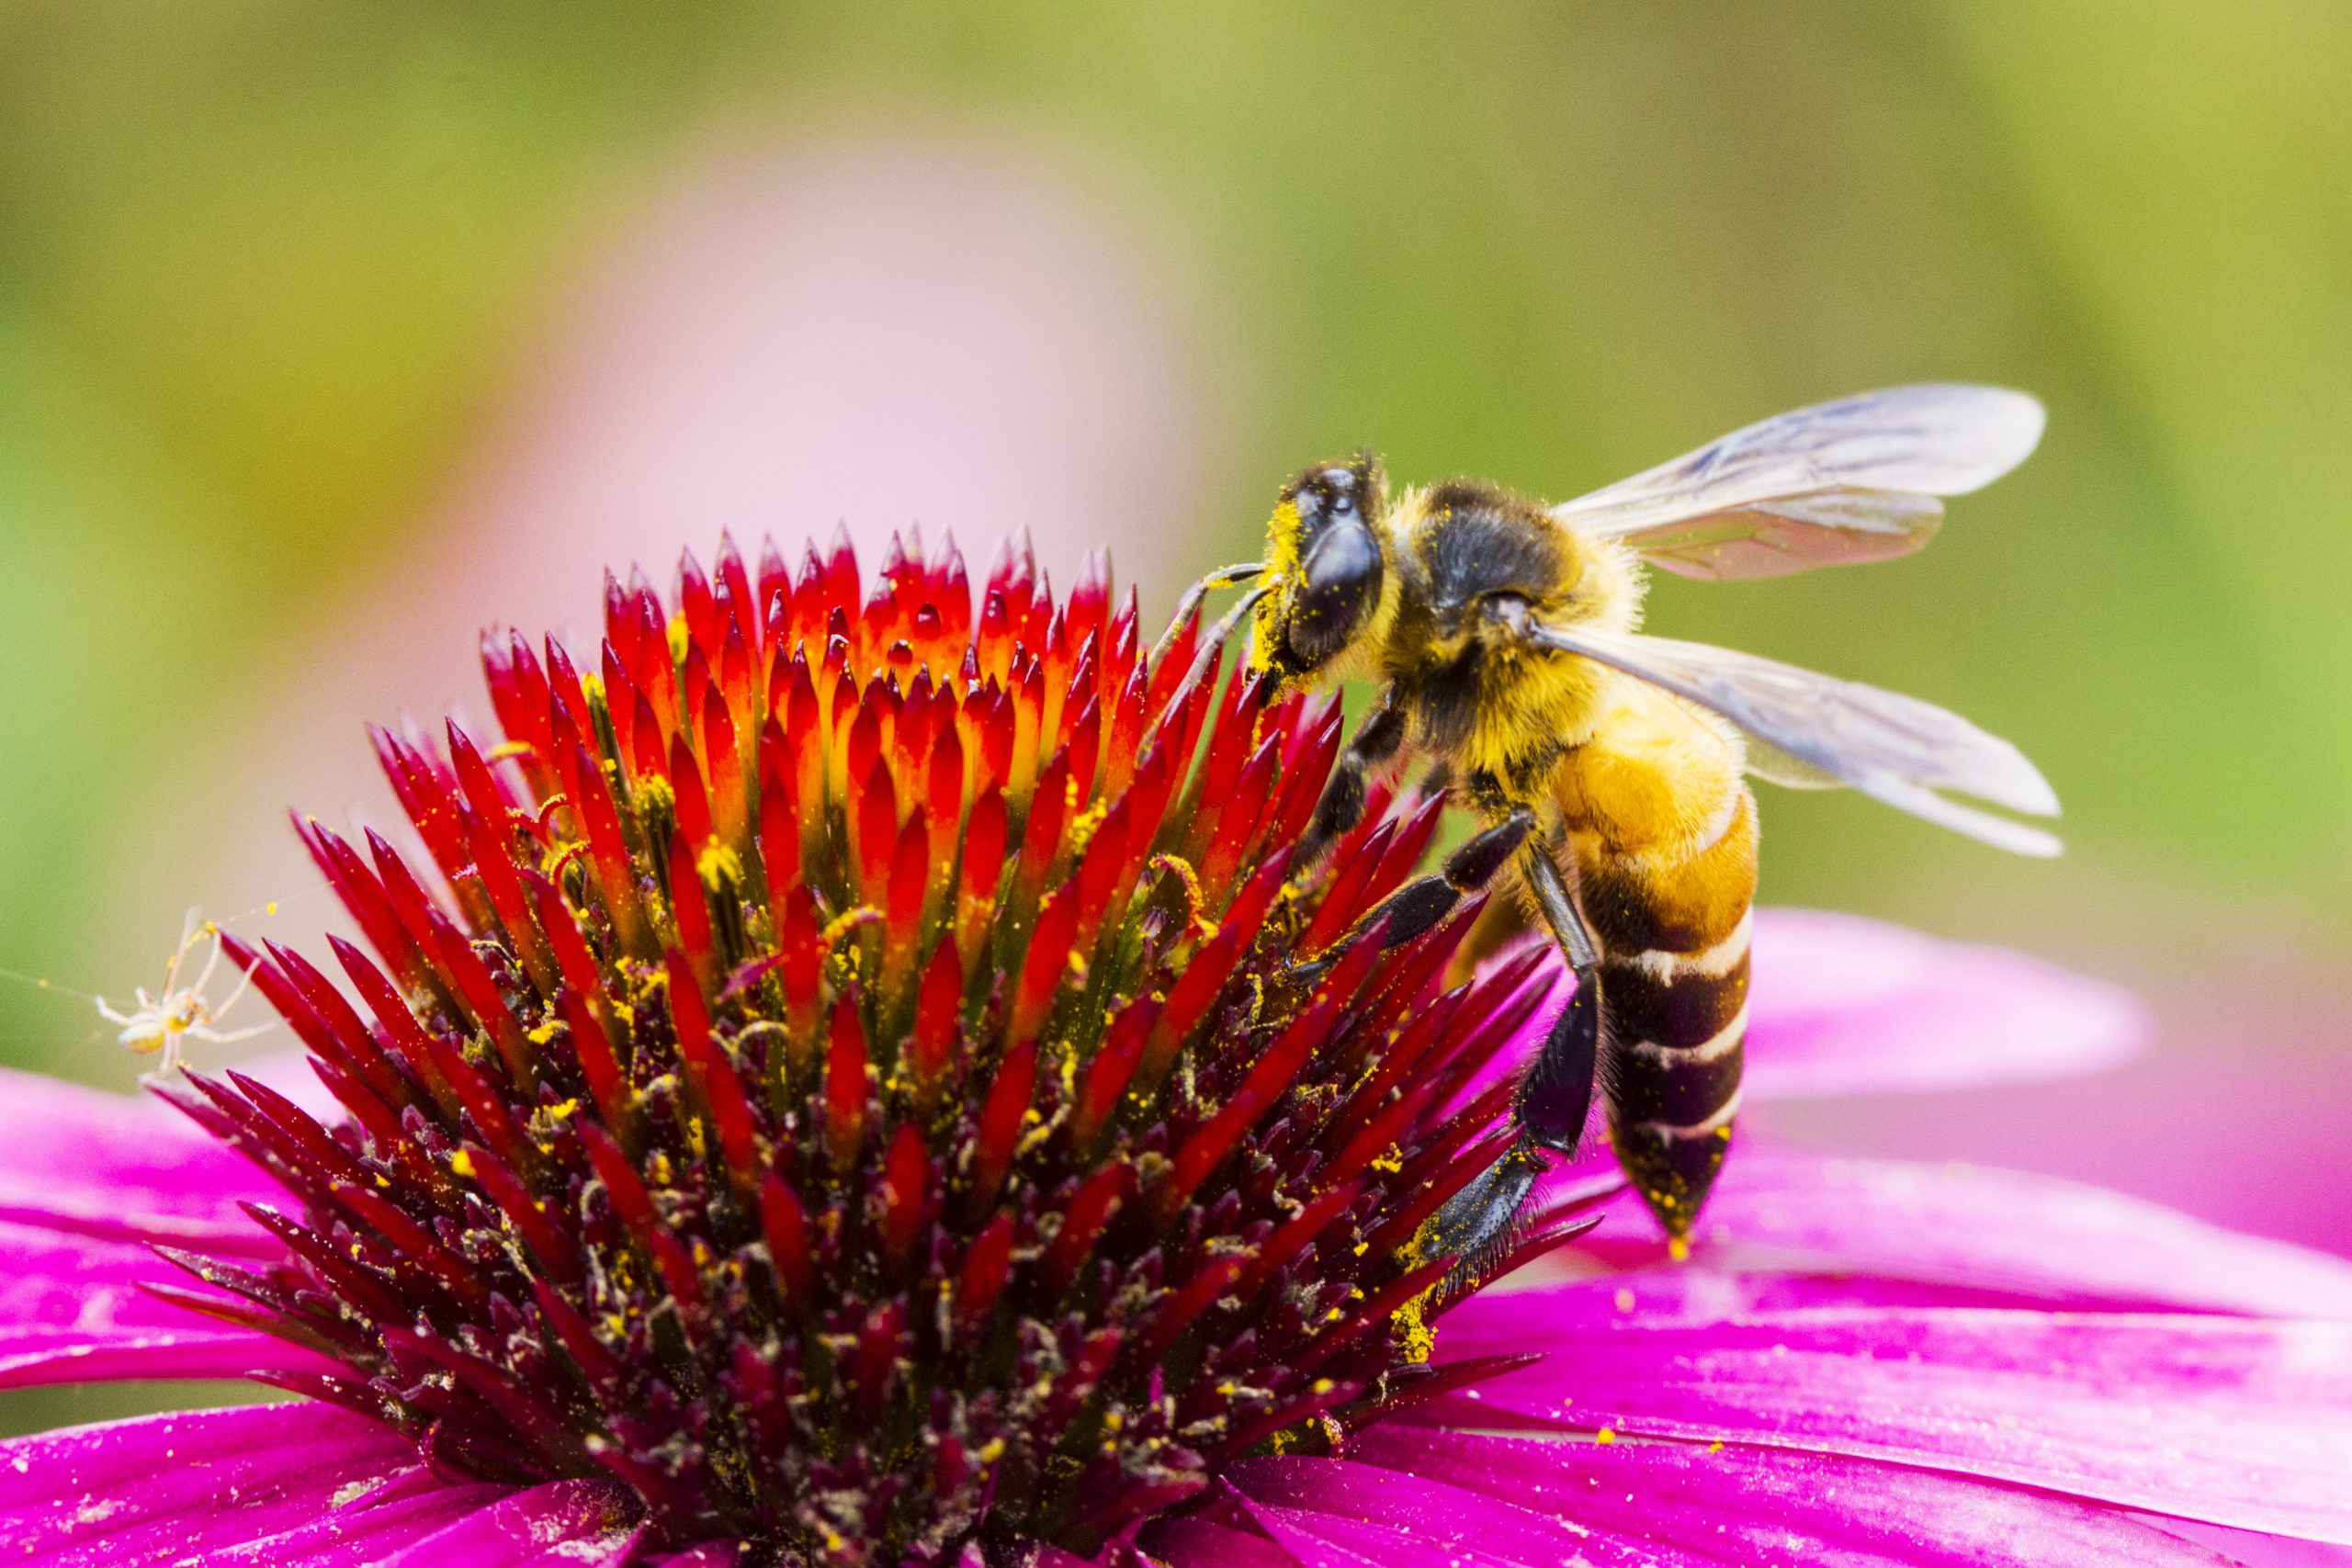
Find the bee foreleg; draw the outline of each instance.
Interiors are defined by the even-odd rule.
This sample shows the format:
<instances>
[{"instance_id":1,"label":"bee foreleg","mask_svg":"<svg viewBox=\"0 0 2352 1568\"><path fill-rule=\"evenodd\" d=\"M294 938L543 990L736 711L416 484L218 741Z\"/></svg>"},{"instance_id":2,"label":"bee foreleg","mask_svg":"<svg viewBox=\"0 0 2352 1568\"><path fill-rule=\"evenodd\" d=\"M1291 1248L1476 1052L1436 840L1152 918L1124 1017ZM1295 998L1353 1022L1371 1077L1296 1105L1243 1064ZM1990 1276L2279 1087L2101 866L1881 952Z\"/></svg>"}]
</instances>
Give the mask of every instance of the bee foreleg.
<instances>
[{"instance_id":1,"label":"bee foreleg","mask_svg":"<svg viewBox=\"0 0 2352 1568\"><path fill-rule=\"evenodd\" d=\"M1562 874L1541 840L1527 844L1521 857L1521 870L1553 935L1577 978L1576 989L1532 1063L1514 1100L1514 1114L1523 1139L1569 1156L1576 1152L1591 1106L1600 1055L1601 1009L1598 951Z\"/></svg>"},{"instance_id":2,"label":"bee foreleg","mask_svg":"<svg viewBox=\"0 0 2352 1568\"><path fill-rule=\"evenodd\" d=\"M1369 774L1395 757L1406 739L1406 713L1397 689L1392 684L1384 691L1340 755L1293 861L1298 868L1313 864L1333 841L1357 825L1363 813Z\"/></svg>"}]
</instances>

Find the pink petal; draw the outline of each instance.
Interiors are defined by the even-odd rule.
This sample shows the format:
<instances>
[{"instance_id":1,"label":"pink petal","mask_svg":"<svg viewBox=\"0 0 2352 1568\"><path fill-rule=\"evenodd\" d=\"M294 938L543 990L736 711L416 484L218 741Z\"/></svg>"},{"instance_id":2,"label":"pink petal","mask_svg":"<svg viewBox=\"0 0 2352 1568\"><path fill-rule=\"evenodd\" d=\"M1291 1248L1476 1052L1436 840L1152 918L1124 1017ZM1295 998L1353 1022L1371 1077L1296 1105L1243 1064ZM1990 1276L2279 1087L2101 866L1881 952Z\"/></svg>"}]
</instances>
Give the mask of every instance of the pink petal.
<instances>
[{"instance_id":1,"label":"pink petal","mask_svg":"<svg viewBox=\"0 0 2352 1568\"><path fill-rule=\"evenodd\" d=\"M2087 1075L2114 1066L2140 1050L2151 1027L2144 1009L2124 990L2004 949L1957 943L1857 917L1799 909L1764 908L1756 911L1744 1089L1750 1101L1939 1089ZM1569 992L1562 989L1476 1079L1464 1098L1516 1069L1536 1050L1550 1019Z\"/></svg>"},{"instance_id":2,"label":"pink petal","mask_svg":"<svg viewBox=\"0 0 2352 1568\"><path fill-rule=\"evenodd\" d=\"M0 1219L107 1237L242 1249L250 1255L274 1257L280 1249L235 1207L240 1201L283 1201L286 1194L243 1156L218 1143L177 1111L157 1100L119 1096L41 1076L0 1069L0 1106L6 1106L6 1129L0 1132Z\"/></svg>"},{"instance_id":3,"label":"pink petal","mask_svg":"<svg viewBox=\"0 0 2352 1568\"><path fill-rule=\"evenodd\" d=\"M356 1567L428 1535L504 1493L497 1487L415 1487L420 1472L413 1446L385 1427L322 1404L288 1404L169 1415L43 1434L0 1444L0 1534L15 1563L132 1565L184 1561Z\"/></svg>"},{"instance_id":4,"label":"pink petal","mask_svg":"<svg viewBox=\"0 0 2352 1568\"><path fill-rule=\"evenodd\" d=\"M210 1550L201 1560L206 1568L288 1568L299 1563L312 1568L379 1568L388 1558L434 1538L506 1496L508 1488L484 1484L447 1485L427 1477L426 1484L379 1501L355 1499L273 1533Z\"/></svg>"},{"instance_id":5,"label":"pink petal","mask_svg":"<svg viewBox=\"0 0 2352 1568\"><path fill-rule=\"evenodd\" d=\"M2352 1563L2352 1548L2186 1522L2177 1526L2183 1535L2209 1545L2241 1568L2346 1568Z\"/></svg>"},{"instance_id":6,"label":"pink petal","mask_svg":"<svg viewBox=\"0 0 2352 1568\"><path fill-rule=\"evenodd\" d=\"M1554 1348L1547 1360L1487 1385L1463 1404L1641 1434L1812 1448L1979 1474L2179 1517L2324 1540L2352 1542L2352 1323L2262 1322L2219 1316L2107 1315L1967 1309L1865 1308L1781 1313L1724 1322L1596 1320L1588 1292L1548 1290L1475 1297L1446 1318L1442 1347L1448 1358Z\"/></svg>"},{"instance_id":7,"label":"pink petal","mask_svg":"<svg viewBox=\"0 0 2352 1568\"><path fill-rule=\"evenodd\" d=\"M628 1492L606 1482L579 1480L544 1484L510 1495L452 1523L386 1561L383 1568L529 1568L535 1564L577 1564L581 1568L625 1562L636 1551L643 1536L639 1507Z\"/></svg>"},{"instance_id":8,"label":"pink petal","mask_svg":"<svg viewBox=\"0 0 2352 1568\"><path fill-rule=\"evenodd\" d=\"M161 1283L204 1291L193 1279L143 1247L0 1223L0 1388L124 1379L236 1377L259 1370L327 1370L331 1363L273 1337L247 1331L164 1301L142 1287Z\"/></svg>"},{"instance_id":9,"label":"pink petal","mask_svg":"<svg viewBox=\"0 0 2352 1568\"><path fill-rule=\"evenodd\" d=\"M2041 1568L2048 1565L2129 1564L2136 1568L2216 1568L2227 1559L2127 1515L2032 1491L1850 1457L1743 1447L1626 1441L1608 1445L1442 1433L1394 1426L1374 1428L1350 1442L1350 1457L1429 1482L1440 1481L1516 1509L1540 1510L1608 1534L1705 1553L1709 1562L1916 1564L1922 1568Z\"/></svg>"},{"instance_id":10,"label":"pink petal","mask_svg":"<svg viewBox=\"0 0 2352 1568\"><path fill-rule=\"evenodd\" d=\"M1705 1555L1657 1551L1648 1540L1623 1538L1422 1475L1341 1460L1292 1457L1241 1461L1227 1475L1255 1522L1307 1568L1369 1562L1413 1565L1439 1562L1526 1565L1563 1563L1701 1565L1716 1560Z\"/></svg>"},{"instance_id":11,"label":"pink petal","mask_svg":"<svg viewBox=\"0 0 2352 1568\"><path fill-rule=\"evenodd\" d=\"M2115 1066L2140 1050L2150 1029L2145 1010L2124 990L2007 950L1951 942L1860 917L1801 909L1759 909L1755 921L1747 1068L1747 1091L1757 1099L1915 1091L2086 1075Z\"/></svg>"},{"instance_id":12,"label":"pink petal","mask_svg":"<svg viewBox=\"0 0 2352 1568\"><path fill-rule=\"evenodd\" d=\"M1150 1557L1173 1568L1298 1568L1298 1560L1270 1539L1197 1517L1185 1517L1150 1524L1139 1540Z\"/></svg>"},{"instance_id":13,"label":"pink petal","mask_svg":"<svg viewBox=\"0 0 2352 1568\"><path fill-rule=\"evenodd\" d=\"M2219 1228L2148 1201L2054 1178L1958 1165L1836 1158L1749 1140L1728 1164L1701 1224L1693 1261L1724 1272L1804 1269L1923 1281L2081 1307L2215 1310L2288 1317L2352 1317L2352 1261ZM1668 1268L1666 1246L1632 1201L1620 1201L1610 1221L1578 1245L1576 1256L1623 1269Z\"/></svg>"}]
</instances>

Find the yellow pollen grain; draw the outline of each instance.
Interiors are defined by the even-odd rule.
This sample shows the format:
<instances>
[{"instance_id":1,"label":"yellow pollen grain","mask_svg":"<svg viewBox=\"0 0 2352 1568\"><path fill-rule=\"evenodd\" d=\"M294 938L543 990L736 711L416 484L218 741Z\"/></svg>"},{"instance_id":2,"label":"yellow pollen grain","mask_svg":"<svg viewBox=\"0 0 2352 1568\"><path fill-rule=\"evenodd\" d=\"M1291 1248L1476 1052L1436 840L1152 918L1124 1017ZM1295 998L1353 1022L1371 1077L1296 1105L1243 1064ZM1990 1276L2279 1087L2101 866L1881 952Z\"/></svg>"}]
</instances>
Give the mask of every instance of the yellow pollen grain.
<instances>
[{"instance_id":1,"label":"yellow pollen grain","mask_svg":"<svg viewBox=\"0 0 2352 1568\"><path fill-rule=\"evenodd\" d=\"M1069 852L1073 857L1082 852L1107 814L1109 802L1098 799L1092 806L1074 818L1069 826ZM1069 805L1074 809L1080 804L1080 787L1078 780L1072 778L1068 784Z\"/></svg>"},{"instance_id":2,"label":"yellow pollen grain","mask_svg":"<svg viewBox=\"0 0 2352 1568\"><path fill-rule=\"evenodd\" d=\"M696 860L697 874L706 888L713 892L722 892L730 887L740 886L745 881L742 863L735 851L715 839L705 846Z\"/></svg>"},{"instance_id":3,"label":"yellow pollen grain","mask_svg":"<svg viewBox=\"0 0 2352 1568\"><path fill-rule=\"evenodd\" d=\"M1399 1308L1391 1322L1391 1335L1400 1359L1408 1363L1418 1365L1427 1364L1434 1351L1435 1337L1424 1315L1428 1292Z\"/></svg>"},{"instance_id":4,"label":"yellow pollen grain","mask_svg":"<svg viewBox=\"0 0 2352 1568\"><path fill-rule=\"evenodd\" d=\"M475 1174L475 1168L468 1152L461 1149L449 1156L449 1167L453 1173L461 1178L471 1179Z\"/></svg>"},{"instance_id":5,"label":"yellow pollen grain","mask_svg":"<svg viewBox=\"0 0 2352 1568\"><path fill-rule=\"evenodd\" d=\"M1616 1435L1612 1428L1607 1427L1602 1427L1596 1433L1595 1439L1596 1443L1603 1445L1613 1444L1616 1439Z\"/></svg>"}]
</instances>

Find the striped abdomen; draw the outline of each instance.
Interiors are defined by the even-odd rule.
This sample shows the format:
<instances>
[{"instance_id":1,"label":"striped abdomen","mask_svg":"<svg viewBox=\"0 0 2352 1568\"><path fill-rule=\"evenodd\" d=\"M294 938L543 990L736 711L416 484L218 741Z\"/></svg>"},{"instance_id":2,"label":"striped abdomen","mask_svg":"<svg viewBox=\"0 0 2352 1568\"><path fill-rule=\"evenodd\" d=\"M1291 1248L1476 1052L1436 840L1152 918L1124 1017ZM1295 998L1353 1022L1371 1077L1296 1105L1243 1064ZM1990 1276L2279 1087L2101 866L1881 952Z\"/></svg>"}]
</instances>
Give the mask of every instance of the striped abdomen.
<instances>
[{"instance_id":1,"label":"striped abdomen","mask_svg":"<svg viewBox=\"0 0 2352 1568\"><path fill-rule=\"evenodd\" d=\"M1735 756L1719 744L1662 745L1657 736L1610 737L1605 735L1563 774L1559 790L1577 884L1578 902L1601 955L1600 989L1605 1043L1601 1074L1616 1157L1663 1226L1677 1239L1688 1234L1724 1158L1738 1108L1749 969L1748 940L1756 876L1757 815Z\"/></svg>"}]
</instances>

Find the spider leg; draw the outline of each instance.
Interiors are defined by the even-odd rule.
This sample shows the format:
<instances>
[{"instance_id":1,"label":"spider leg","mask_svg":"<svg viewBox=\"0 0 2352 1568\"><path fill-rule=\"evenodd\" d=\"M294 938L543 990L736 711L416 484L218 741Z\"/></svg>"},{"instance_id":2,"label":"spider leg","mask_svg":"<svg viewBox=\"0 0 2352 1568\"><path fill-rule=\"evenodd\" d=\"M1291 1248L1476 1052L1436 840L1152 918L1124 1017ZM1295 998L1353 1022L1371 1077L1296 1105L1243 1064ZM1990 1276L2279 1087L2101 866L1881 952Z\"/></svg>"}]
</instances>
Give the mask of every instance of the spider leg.
<instances>
[{"instance_id":1,"label":"spider leg","mask_svg":"<svg viewBox=\"0 0 2352 1568\"><path fill-rule=\"evenodd\" d=\"M189 989L195 994L200 997L208 987L217 968L223 951L217 936L212 944L212 950Z\"/></svg>"},{"instance_id":2,"label":"spider leg","mask_svg":"<svg viewBox=\"0 0 2352 1568\"><path fill-rule=\"evenodd\" d=\"M187 954L195 942L200 918L200 907L191 906L187 912L182 935L167 967L164 990L167 996L177 989L177 980Z\"/></svg>"},{"instance_id":3,"label":"spider leg","mask_svg":"<svg viewBox=\"0 0 2352 1568\"><path fill-rule=\"evenodd\" d=\"M226 1014L245 993L252 982L254 971L260 966L261 960L257 954L253 964L241 970L238 983L218 1007L209 1008L210 1014L216 1018ZM216 956L220 949L216 942ZM211 966L208 964L207 970L209 975Z\"/></svg>"},{"instance_id":4,"label":"spider leg","mask_svg":"<svg viewBox=\"0 0 2352 1568\"><path fill-rule=\"evenodd\" d=\"M98 1014L106 1021L128 1028L133 1024L134 1020L114 1009L102 998L94 998Z\"/></svg>"},{"instance_id":5,"label":"spider leg","mask_svg":"<svg viewBox=\"0 0 2352 1568\"><path fill-rule=\"evenodd\" d=\"M224 1044L236 1043L269 1032L276 1026L269 1024L257 1024L222 1032L207 1025L193 1025L181 1032L198 1037L209 1043Z\"/></svg>"}]
</instances>

